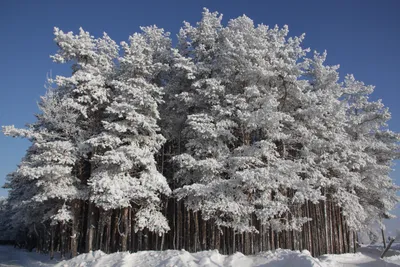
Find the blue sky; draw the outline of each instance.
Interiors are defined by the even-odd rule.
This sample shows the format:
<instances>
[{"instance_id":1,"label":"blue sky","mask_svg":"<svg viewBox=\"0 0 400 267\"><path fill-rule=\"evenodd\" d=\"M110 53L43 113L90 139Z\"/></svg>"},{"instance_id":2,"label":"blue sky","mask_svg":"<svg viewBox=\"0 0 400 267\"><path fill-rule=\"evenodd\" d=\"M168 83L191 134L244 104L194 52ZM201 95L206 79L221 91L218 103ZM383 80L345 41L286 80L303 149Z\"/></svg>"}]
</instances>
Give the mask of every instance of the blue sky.
<instances>
[{"instance_id":1,"label":"blue sky","mask_svg":"<svg viewBox=\"0 0 400 267\"><path fill-rule=\"evenodd\" d=\"M341 64L340 73L342 77L348 73L353 73L357 79L376 86L373 99L382 99L393 115L389 125L392 130L400 132L399 80L400 76L400 17L398 13L400 9L400 1L341 0L333 1L201 1L188 0L182 1L79 1L75 0L63 1L23 1L1 0L0 7L0 125L14 125L21 127L34 120L33 114L38 112L37 105L39 97L45 93L44 85L47 73L51 71L53 75L69 73L66 67L53 64L48 55L55 53L57 48L53 41L52 31L55 25L65 31L77 31L81 26L93 35L100 36L104 30L117 42L127 40L129 35L139 30L139 26L156 25L170 31L174 37L184 20L194 23L200 19L203 6L223 14L225 23L230 19L245 14L254 20L256 24L263 23L271 26L288 24L291 37L306 32L305 46L321 52L327 49L328 55L328 64ZM0 184L3 184L6 174L14 170L29 144L26 140L13 139L0 134ZM388 223L389 228L400 227L400 218ZM400 171L394 171L391 177L400 185ZM0 189L0 196L8 194L5 190ZM400 207L394 212L400 216Z\"/></svg>"}]
</instances>

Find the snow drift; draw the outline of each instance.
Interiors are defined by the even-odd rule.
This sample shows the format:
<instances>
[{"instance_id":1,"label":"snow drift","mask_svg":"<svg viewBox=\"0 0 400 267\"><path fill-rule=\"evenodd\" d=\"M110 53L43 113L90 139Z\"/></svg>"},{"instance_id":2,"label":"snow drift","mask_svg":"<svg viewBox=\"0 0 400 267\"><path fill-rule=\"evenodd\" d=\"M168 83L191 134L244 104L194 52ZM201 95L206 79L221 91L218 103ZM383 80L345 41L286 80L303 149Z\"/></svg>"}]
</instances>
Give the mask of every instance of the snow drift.
<instances>
[{"instance_id":1,"label":"snow drift","mask_svg":"<svg viewBox=\"0 0 400 267\"><path fill-rule=\"evenodd\" d=\"M303 252L278 249L273 252L266 252L251 256L246 256L241 253L236 253L229 256L219 254L216 250L205 251L196 253L190 253L184 250L179 251L175 250L159 251L144 251L131 254L127 252L120 253L106 254L100 251L80 255L70 260L61 262L56 265L58 267L104 267L108 266L128 267L138 266L143 267L162 267L166 266L187 267L215 267L219 266L246 267L258 266L273 267L288 267L292 266L301 267L308 267L325 266L319 260L312 257L308 251L304 250Z\"/></svg>"},{"instance_id":2,"label":"snow drift","mask_svg":"<svg viewBox=\"0 0 400 267\"><path fill-rule=\"evenodd\" d=\"M101 251L96 251L89 253L80 255L70 260L60 261L60 254L56 255L55 259L51 260L48 254L41 254L20 249L13 248L12 246L0 246L0 267L6 266L21 267L128 267L132 266L143 267L199 267L203 266L212 267L295 267L308 267L312 266L325 267L395 267L400 266L400 251L390 250L390 254L387 258L379 259L380 250L373 247L364 247L360 248L358 253L353 253L337 255L324 255L318 258L313 258L308 251L295 251L280 249L273 251L260 253L256 255L246 256L238 252L229 256L223 255L215 250L204 251L196 253L190 253L184 250L148 251L143 251L135 253L124 252L120 253L107 254Z\"/></svg>"}]
</instances>

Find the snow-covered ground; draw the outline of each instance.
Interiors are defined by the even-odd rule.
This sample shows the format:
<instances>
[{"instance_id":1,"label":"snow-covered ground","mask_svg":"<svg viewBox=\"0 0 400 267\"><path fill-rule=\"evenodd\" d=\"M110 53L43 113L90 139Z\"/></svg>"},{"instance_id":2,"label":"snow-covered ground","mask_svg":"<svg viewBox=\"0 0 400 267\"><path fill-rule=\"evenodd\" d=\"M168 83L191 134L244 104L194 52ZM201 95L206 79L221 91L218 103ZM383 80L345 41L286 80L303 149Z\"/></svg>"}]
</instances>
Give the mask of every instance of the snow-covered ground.
<instances>
[{"instance_id":1,"label":"snow-covered ground","mask_svg":"<svg viewBox=\"0 0 400 267\"><path fill-rule=\"evenodd\" d=\"M217 251L206 251L195 253L189 253L185 251L167 250L169 251L145 251L131 254L127 252L121 253L106 254L100 251L80 255L68 261L50 260L48 256L22 250L16 249L10 246L0 246L0 267L15 267L19 266L30 267L45 267L49 266L62 267L136 267L161 267L165 266L188 267L220 267L224 266L241 267L353 267L396 267L400 266L400 251L393 250L389 251L388 256L383 261L379 258L381 251L376 247L361 247L359 252L354 254L332 255L325 255L318 258L313 258L308 251L303 251L277 250L273 252L267 252L252 256L246 256L240 253L228 256L219 254Z\"/></svg>"},{"instance_id":2,"label":"snow-covered ground","mask_svg":"<svg viewBox=\"0 0 400 267\"><path fill-rule=\"evenodd\" d=\"M49 260L49 255L40 254L33 252L29 252L26 250L18 249L11 246L0 246L0 267L21 267L19 266L28 267L37 267L41 266L42 267L53 266L60 261L52 260L54 261Z\"/></svg>"}]
</instances>

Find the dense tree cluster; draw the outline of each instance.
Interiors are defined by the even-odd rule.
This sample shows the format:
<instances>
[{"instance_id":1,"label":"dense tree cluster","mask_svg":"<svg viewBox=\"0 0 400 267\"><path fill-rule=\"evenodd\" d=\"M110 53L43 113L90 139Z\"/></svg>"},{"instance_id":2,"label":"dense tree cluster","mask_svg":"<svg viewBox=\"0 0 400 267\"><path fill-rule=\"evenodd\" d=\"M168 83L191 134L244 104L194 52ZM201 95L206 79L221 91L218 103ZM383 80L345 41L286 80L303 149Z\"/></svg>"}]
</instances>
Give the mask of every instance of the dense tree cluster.
<instances>
[{"instance_id":1,"label":"dense tree cluster","mask_svg":"<svg viewBox=\"0 0 400 267\"><path fill-rule=\"evenodd\" d=\"M8 176L9 197L0 204L0 213L4 214L2 228L9 238L44 251L79 252L101 249L105 251L180 248L194 251L216 247L226 253L241 251L248 253L279 247L309 250L315 255L350 251L356 238L354 233L391 216L389 212L398 201L396 194L398 188L389 177L393 160L399 158L399 135L386 129L390 114L381 101L368 100L373 88L348 75L341 82L337 67L325 65L326 53L308 56L309 50L302 47L304 36L288 38L288 26L270 28L264 25L255 25L246 15L230 20L225 27L221 22L222 16L205 9L201 21L194 26L186 22L178 34L177 46L173 46L169 34L154 26L142 28L119 46L106 34L97 39L81 29L78 34L54 29L55 41L60 50L51 58L56 62L73 66L71 76L57 76L40 102L37 120L24 130L5 125L3 131L8 136L28 138L32 144L16 170Z\"/></svg>"}]
</instances>

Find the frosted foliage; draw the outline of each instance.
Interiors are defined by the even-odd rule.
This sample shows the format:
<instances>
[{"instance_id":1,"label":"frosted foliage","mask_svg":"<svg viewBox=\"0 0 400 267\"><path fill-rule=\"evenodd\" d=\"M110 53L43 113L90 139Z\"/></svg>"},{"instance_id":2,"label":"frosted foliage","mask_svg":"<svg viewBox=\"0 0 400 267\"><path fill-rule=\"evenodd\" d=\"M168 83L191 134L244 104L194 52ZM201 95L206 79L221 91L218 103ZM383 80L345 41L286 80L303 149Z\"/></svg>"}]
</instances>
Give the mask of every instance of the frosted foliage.
<instances>
[{"instance_id":1,"label":"frosted foliage","mask_svg":"<svg viewBox=\"0 0 400 267\"><path fill-rule=\"evenodd\" d=\"M117 77L109 82L113 88L112 101L106 109L104 119L102 123L104 130L98 135L86 141L94 148L96 152L93 158L94 167L92 176L89 181L91 189L90 199L103 208L108 209L131 206L133 204L142 207L143 211L136 214L136 218L139 224L139 228L147 227L153 231L165 232L168 228L166 220L156 207L161 203L160 195L169 195L171 191L164 176L157 169L154 155L161 147L165 141L157 123L159 116L158 106L162 99L162 88L158 85L156 77L169 67L163 62L167 59L170 42L163 30L154 27L142 28L143 33L130 36L130 43L121 43L125 54L119 59L120 67ZM155 216L154 220L148 216Z\"/></svg>"},{"instance_id":2,"label":"frosted foliage","mask_svg":"<svg viewBox=\"0 0 400 267\"><path fill-rule=\"evenodd\" d=\"M372 102L368 100L368 96L372 93L374 88L356 80L352 75L347 75L344 82L345 88L344 98L347 103L346 113L347 113L347 121L346 130L350 137L351 143L352 158L348 162L350 170L357 172L360 185L354 188L354 192L359 198L359 202L365 211L367 219L370 223L379 222L384 218L391 218L390 210L394 208L398 200L395 193L400 189L393 182L389 176L392 170L392 160L398 158L398 143L400 139L400 135L392 132L387 129L387 122L390 118L390 113L384 106L380 100Z\"/></svg>"},{"instance_id":3,"label":"frosted foliage","mask_svg":"<svg viewBox=\"0 0 400 267\"><path fill-rule=\"evenodd\" d=\"M177 168L174 178L180 186L174 191L178 199L184 199L187 207L196 211L201 211L204 219L213 219L217 224L234 228L240 231L254 231L249 225L252 214L276 230L290 229L301 230L300 226L310 219L293 216L294 212L306 202L333 201L341 207L350 227L354 229L361 229L368 220L378 220L384 216L389 216L388 212L398 200L395 195L398 189L389 177L391 161L398 157L398 135L385 129L390 114L380 101L368 102L368 95L372 93L373 88L356 81L351 75L346 77L345 83L339 83L338 66L325 66L327 53L320 54L315 52L312 58L305 57L309 50L301 47L304 36L288 38L288 26L270 28L264 25L255 26L252 20L245 16L230 20L226 27L221 24L221 16L205 9L201 21L194 26L186 22L179 34L179 49L173 53L173 67L176 74L166 88L166 119L169 125L165 125L166 134L185 144L183 153L173 158Z\"/></svg>"},{"instance_id":4,"label":"frosted foliage","mask_svg":"<svg viewBox=\"0 0 400 267\"><path fill-rule=\"evenodd\" d=\"M61 212L62 204L82 197L77 179L74 175L73 170L76 160L76 148L69 138L78 134L75 126L69 123L74 120L74 114L62 112L57 108L61 106L60 96L57 91L49 89L48 93L42 98L39 107L41 114L37 115L37 122L28 125L28 129L18 129L12 126L3 127L4 134L16 137L29 138L32 143L25 156L14 172L8 175L6 187L10 189L8 198L10 210L10 229L16 233L18 229L47 221L57 222L69 220L66 212Z\"/></svg>"},{"instance_id":5,"label":"frosted foliage","mask_svg":"<svg viewBox=\"0 0 400 267\"><path fill-rule=\"evenodd\" d=\"M72 218L71 212L70 211L66 205L64 204L61 209L60 208L56 214L51 216L52 222L52 224L56 224L60 222L63 223L65 223L71 220Z\"/></svg>"},{"instance_id":6,"label":"frosted foliage","mask_svg":"<svg viewBox=\"0 0 400 267\"><path fill-rule=\"evenodd\" d=\"M276 216L282 216L288 212L293 202L309 200L316 201L322 198L319 190L298 175L301 170L301 165L280 156L276 144L278 140L286 138L286 134L282 129L285 124L293 122L292 114L283 112L283 101L295 101L288 96L299 97L301 83L296 80L302 72L296 61L307 52L300 48L301 38L286 40L287 27L270 29L263 25L255 27L252 21L244 16L230 21L227 27L222 27L218 14L205 10L201 21L194 27L188 24L180 31L181 56L192 56L197 68L185 68L194 73L195 78L183 75L181 84L190 84L187 91L177 94L181 101L192 106L187 116L186 127L183 131L187 140L186 146L188 155L181 155L174 159L180 167L174 178L183 184L188 184L175 191L179 198L185 198L188 207L201 210L205 219L215 219L217 224L236 228L239 231L251 231L248 222L253 214L266 223ZM281 194L271 198L272 191L283 190L289 184L293 185L293 189L297 191L294 199Z\"/></svg>"},{"instance_id":7,"label":"frosted foliage","mask_svg":"<svg viewBox=\"0 0 400 267\"><path fill-rule=\"evenodd\" d=\"M193 25L185 22L178 34L175 48L169 34L156 26L144 27L119 46L106 34L98 38L81 29L76 33L54 29L55 41L59 49L51 58L56 62L73 66L70 76L57 76L48 80L48 92L41 99L35 121L22 130L10 125L2 128L7 136L27 138L32 143L15 171L8 175L5 187L10 190L5 207L8 220L3 224L7 229L32 228L39 223L77 225L79 204L92 202L101 212L131 207L135 231L146 229L161 234L168 232L170 224L162 213L171 197L183 201L186 208L221 227L233 228L236 232L256 232L255 220L275 231L290 230L301 231L304 224L312 219L305 215L314 204L339 206L349 230L361 230L392 216L389 211L398 203L398 188L390 177L394 160L399 159L400 135L387 129L391 114L381 101L370 101L374 87L364 84L348 74L341 83L337 66L327 66L327 52L309 54L310 50L302 45L305 35L290 38L288 27L257 25L245 15L230 20L224 26L221 14L204 9L201 20Z\"/></svg>"},{"instance_id":8,"label":"frosted foliage","mask_svg":"<svg viewBox=\"0 0 400 267\"><path fill-rule=\"evenodd\" d=\"M110 92L110 88L107 84L109 77L114 72L114 61L118 56L119 49L115 42L105 33L102 38L95 38L81 28L79 34L75 35L71 32L65 33L57 28L54 28L55 41L59 47L59 51L51 57L55 62L60 63L72 62L73 75L69 77L57 76L54 80L55 84L61 89L58 90L65 90L64 103L67 107L72 109L78 114L82 116L88 121L90 114L102 108L109 102Z\"/></svg>"},{"instance_id":9,"label":"frosted foliage","mask_svg":"<svg viewBox=\"0 0 400 267\"><path fill-rule=\"evenodd\" d=\"M76 148L72 142L67 139L73 130L69 127L64 128L68 121L68 116L64 113L59 113L54 110L54 102L58 100L56 94L49 92L42 100L39 106L43 113L38 116L38 121L30 125L28 130L11 127L3 127L4 134L14 136L27 137L31 139L33 143L24 159L18 167L14 175L19 177L22 181L28 179L27 184L34 184L36 190L30 200L41 202L51 199L60 199L69 200L79 197L79 193L76 186L76 177L74 177L72 170L76 160Z\"/></svg>"},{"instance_id":10,"label":"frosted foliage","mask_svg":"<svg viewBox=\"0 0 400 267\"><path fill-rule=\"evenodd\" d=\"M170 228L166 219L162 213L154 206L150 204L145 207L140 209L137 213L136 216L135 231L142 230L147 227L151 232L155 232L160 234L161 235L170 230Z\"/></svg>"}]
</instances>

